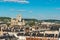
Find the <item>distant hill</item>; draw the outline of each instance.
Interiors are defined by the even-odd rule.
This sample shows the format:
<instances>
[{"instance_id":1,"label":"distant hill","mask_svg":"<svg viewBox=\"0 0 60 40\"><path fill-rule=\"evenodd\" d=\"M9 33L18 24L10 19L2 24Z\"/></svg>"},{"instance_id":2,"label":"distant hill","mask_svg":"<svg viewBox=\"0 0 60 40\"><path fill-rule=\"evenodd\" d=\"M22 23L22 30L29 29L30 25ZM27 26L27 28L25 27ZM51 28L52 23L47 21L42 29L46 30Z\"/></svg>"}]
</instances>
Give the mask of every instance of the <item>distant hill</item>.
<instances>
[{"instance_id":1,"label":"distant hill","mask_svg":"<svg viewBox=\"0 0 60 40\"><path fill-rule=\"evenodd\" d=\"M26 19L22 18L26 21L39 21L36 19Z\"/></svg>"},{"instance_id":2,"label":"distant hill","mask_svg":"<svg viewBox=\"0 0 60 40\"><path fill-rule=\"evenodd\" d=\"M52 19L42 20L34 19L30 18L32 19L22 18L23 19L26 21L31 21L42 22L42 21L49 22L56 22L60 23L60 20ZM9 17L0 17L0 21L5 21L3 22L11 21L11 18Z\"/></svg>"},{"instance_id":3,"label":"distant hill","mask_svg":"<svg viewBox=\"0 0 60 40\"><path fill-rule=\"evenodd\" d=\"M4 21L5 22L10 21L11 18L9 17L0 17L0 21Z\"/></svg>"},{"instance_id":4,"label":"distant hill","mask_svg":"<svg viewBox=\"0 0 60 40\"><path fill-rule=\"evenodd\" d=\"M9 17L0 17L0 19L12 19Z\"/></svg>"},{"instance_id":5,"label":"distant hill","mask_svg":"<svg viewBox=\"0 0 60 40\"><path fill-rule=\"evenodd\" d=\"M11 18L9 17L0 17L0 21L11 21ZM26 21L39 21L36 19L29 19L25 18L27 19L21 18L24 19Z\"/></svg>"},{"instance_id":6,"label":"distant hill","mask_svg":"<svg viewBox=\"0 0 60 40\"><path fill-rule=\"evenodd\" d=\"M59 22L60 24L60 20L52 19L48 19L46 20L42 20L40 21L51 22Z\"/></svg>"}]
</instances>

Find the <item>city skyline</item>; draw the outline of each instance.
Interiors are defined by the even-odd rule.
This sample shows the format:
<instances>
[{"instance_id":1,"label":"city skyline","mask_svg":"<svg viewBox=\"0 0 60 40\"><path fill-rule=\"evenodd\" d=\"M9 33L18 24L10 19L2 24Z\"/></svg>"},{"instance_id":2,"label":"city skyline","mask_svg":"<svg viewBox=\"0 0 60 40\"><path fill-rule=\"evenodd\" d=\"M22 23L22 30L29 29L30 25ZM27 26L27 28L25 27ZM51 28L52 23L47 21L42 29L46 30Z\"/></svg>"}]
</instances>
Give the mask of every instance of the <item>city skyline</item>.
<instances>
[{"instance_id":1,"label":"city skyline","mask_svg":"<svg viewBox=\"0 0 60 40\"><path fill-rule=\"evenodd\" d=\"M60 19L60 0L0 0L0 16L12 17L16 17L17 14L21 14L23 18L30 18L43 19Z\"/></svg>"}]
</instances>

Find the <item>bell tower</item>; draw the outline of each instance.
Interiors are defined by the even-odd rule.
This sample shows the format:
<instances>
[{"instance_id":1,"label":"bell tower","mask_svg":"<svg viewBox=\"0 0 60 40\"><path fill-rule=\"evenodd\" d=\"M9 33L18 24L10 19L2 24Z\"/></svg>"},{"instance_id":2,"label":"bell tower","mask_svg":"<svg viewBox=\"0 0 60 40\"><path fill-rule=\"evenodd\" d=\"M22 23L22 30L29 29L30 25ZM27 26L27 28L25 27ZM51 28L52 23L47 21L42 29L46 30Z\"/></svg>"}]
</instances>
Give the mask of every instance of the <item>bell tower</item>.
<instances>
[{"instance_id":1,"label":"bell tower","mask_svg":"<svg viewBox=\"0 0 60 40\"><path fill-rule=\"evenodd\" d=\"M21 15L17 15L17 21L18 19L21 23L22 18Z\"/></svg>"}]
</instances>

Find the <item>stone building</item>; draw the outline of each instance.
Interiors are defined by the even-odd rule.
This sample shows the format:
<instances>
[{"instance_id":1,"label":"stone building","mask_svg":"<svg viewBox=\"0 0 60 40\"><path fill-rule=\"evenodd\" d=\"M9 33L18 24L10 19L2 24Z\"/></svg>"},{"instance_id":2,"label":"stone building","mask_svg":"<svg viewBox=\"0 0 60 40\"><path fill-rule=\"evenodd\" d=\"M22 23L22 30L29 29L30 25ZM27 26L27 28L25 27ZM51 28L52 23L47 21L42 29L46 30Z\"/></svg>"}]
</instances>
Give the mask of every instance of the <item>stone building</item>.
<instances>
[{"instance_id":1,"label":"stone building","mask_svg":"<svg viewBox=\"0 0 60 40\"><path fill-rule=\"evenodd\" d=\"M11 26L17 25L21 26L25 25L25 21L23 20L22 19L21 15L17 15L17 17L15 18L11 18Z\"/></svg>"}]
</instances>

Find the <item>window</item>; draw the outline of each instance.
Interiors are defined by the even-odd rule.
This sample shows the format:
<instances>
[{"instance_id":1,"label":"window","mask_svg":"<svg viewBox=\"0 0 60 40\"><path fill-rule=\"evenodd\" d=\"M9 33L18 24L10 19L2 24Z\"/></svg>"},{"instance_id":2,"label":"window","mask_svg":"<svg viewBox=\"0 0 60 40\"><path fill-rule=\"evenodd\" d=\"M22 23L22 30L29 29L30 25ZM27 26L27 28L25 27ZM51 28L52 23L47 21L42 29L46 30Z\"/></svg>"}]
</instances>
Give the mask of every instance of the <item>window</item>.
<instances>
[{"instance_id":1,"label":"window","mask_svg":"<svg viewBox=\"0 0 60 40\"><path fill-rule=\"evenodd\" d=\"M45 34L45 37L54 37L54 34Z\"/></svg>"}]
</instances>

